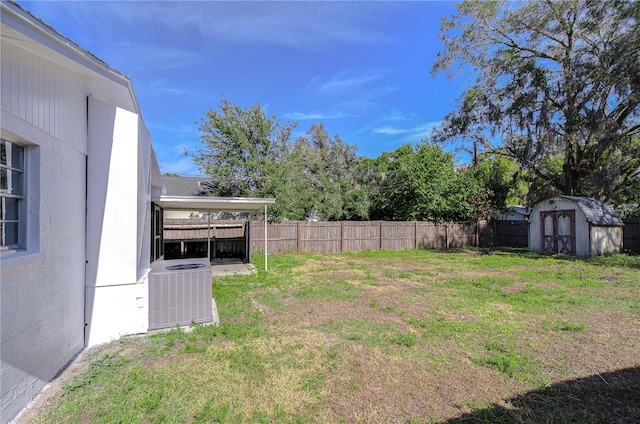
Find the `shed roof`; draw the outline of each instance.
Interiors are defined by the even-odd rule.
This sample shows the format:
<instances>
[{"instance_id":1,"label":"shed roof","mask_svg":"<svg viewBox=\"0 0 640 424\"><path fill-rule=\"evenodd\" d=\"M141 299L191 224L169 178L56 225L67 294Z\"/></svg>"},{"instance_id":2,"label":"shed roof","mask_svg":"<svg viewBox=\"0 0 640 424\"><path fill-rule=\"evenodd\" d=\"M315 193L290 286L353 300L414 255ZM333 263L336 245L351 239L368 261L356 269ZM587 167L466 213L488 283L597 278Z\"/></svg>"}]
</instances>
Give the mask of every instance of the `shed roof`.
<instances>
[{"instance_id":1,"label":"shed roof","mask_svg":"<svg viewBox=\"0 0 640 424\"><path fill-rule=\"evenodd\" d=\"M563 195L557 197L559 197L574 201L577 203L584 214L588 222L595 225L606 226L624 226L624 222L620 218L611 204L591 198Z\"/></svg>"}]
</instances>

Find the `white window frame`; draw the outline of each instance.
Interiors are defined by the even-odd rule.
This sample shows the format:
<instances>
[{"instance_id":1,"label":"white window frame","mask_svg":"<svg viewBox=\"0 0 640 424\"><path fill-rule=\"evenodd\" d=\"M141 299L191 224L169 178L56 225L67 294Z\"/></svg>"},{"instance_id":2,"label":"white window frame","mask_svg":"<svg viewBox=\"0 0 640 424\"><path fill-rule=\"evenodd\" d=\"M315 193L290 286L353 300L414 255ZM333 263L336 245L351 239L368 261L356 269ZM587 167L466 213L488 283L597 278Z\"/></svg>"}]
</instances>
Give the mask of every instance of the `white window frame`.
<instances>
[{"instance_id":1,"label":"white window frame","mask_svg":"<svg viewBox=\"0 0 640 424\"><path fill-rule=\"evenodd\" d=\"M2 208L0 216L0 222L3 224L17 224L17 243L10 244L6 244L6 225L2 225L2 229L0 232L0 254L26 249L26 210L25 206L26 200L26 180L27 176L26 167L27 160L26 156L28 150L27 146L8 139L2 136L2 141L5 145L6 164L0 163L0 169L5 171L7 186L6 190L0 187L0 208ZM16 199L18 203L17 208L17 219L5 219L5 212L6 199ZM13 158L11 145L18 147L21 151L20 158ZM15 174L20 175L19 182L19 189L14 191L13 180ZM22 160L20 164L15 163L15 160Z\"/></svg>"}]
</instances>

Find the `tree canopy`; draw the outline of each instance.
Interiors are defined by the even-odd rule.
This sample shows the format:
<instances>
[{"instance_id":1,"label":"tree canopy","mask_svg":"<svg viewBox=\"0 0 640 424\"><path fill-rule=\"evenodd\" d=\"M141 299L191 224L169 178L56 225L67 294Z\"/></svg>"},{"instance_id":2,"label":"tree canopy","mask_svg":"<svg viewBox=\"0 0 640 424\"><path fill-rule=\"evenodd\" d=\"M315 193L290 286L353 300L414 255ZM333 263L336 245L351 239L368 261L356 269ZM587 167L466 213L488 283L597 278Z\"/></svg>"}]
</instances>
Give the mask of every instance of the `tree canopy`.
<instances>
[{"instance_id":1,"label":"tree canopy","mask_svg":"<svg viewBox=\"0 0 640 424\"><path fill-rule=\"evenodd\" d=\"M618 203L639 201L640 161L640 1L541 0L529 2L497 1L465 1L458 5L458 14L443 20L441 34L444 47L432 69L433 73L443 72L452 79L459 71L472 72L476 81L466 89L457 111L450 113L434 135L434 141L445 142L458 141L513 158L525 169L541 191L589 196Z\"/></svg>"},{"instance_id":2,"label":"tree canopy","mask_svg":"<svg viewBox=\"0 0 640 424\"><path fill-rule=\"evenodd\" d=\"M192 157L205 173L213 177L214 183L218 189L217 195L232 196L265 196L272 190L273 179L277 177L280 163L289 151L291 134L296 125L289 123L281 124L276 116L268 117L259 103L244 109L222 97L219 111L209 110L200 125L200 139L204 147L198 147Z\"/></svg>"},{"instance_id":3,"label":"tree canopy","mask_svg":"<svg viewBox=\"0 0 640 424\"><path fill-rule=\"evenodd\" d=\"M325 220L366 220L371 218L389 220L467 220L487 214L478 212L484 204L492 200L486 187L500 185L486 175L490 166L486 164L484 173L457 168L452 154L444 152L440 146L424 141L415 146L405 145L390 153L384 153L375 159L365 158L357 154L357 147L344 141L337 133L331 137L322 123L312 124L306 133L292 142L291 136L295 123L281 124L276 116L268 117L259 103L244 109L222 98L219 110L207 112L200 125L202 146L190 154L194 160L211 179L211 194L217 196L276 197L278 202L270 208L271 220L302 220L312 216Z\"/></svg>"},{"instance_id":4,"label":"tree canopy","mask_svg":"<svg viewBox=\"0 0 640 424\"><path fill-rule=\"evenodd\" d=\"M324 220L362 220L368 218L369 203L366 189L358 178L360 162L362 158L358 156L356 146L346 143L337 134L332 137L328 134L323 124L312 124L306 134L295 141L293 151L292 160L301 165L301 172L297 177L307 179L314 197L308 204L310 208L309 213L316 213Z\"/></svg>"},{"instance_id":5,"label":"tree canopy","mask_svg":"<svg viewBox=\"0 0 640 424\"><path fill-rule=\"evenodd\" d=\"M375 161L379 177L379 185L373 195L372 216L377 219L394 220L428 220L432 221L447 220L454 221L474 218L475 208L471 197L481 193L485 190L477 184L477 180L468 178L464 170L455 166L453 155L443 151L441 147L427 142L423 142L416 146L404 145L390 153L384 153Z\"/></svg>"},{"instance_id":6,"label":"tree canopy","mask_svg":"<svg viewBox=\"0 0 640 424\"><path fill-rule=\"evenodd\" d=\"M281 123L275 114L269 118L259 103L244 109L222 97L219 109L207 111L200 125L200 140L203 145L194 152L187 152L212 180L212 194L218 196L276 197L278 201L270 209L273 219L305 219L312 215L318 215L325 220L367 220L369 213L369 197L365 179L359 175L362 157L357 155L355 146L344 142L339 135L330 136L322 123L312 124L305 135L292 142L291 137L296 123Z\"/></svg>"}]
</instances>

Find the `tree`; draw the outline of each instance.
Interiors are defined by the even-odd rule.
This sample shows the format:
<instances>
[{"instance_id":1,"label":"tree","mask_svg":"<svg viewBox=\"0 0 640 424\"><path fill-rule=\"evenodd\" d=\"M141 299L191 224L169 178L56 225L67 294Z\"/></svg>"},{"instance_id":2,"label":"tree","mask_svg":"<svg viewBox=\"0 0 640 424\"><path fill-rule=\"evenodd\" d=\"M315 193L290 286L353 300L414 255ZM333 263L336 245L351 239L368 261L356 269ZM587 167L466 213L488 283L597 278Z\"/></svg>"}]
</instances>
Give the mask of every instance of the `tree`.
<instances>
[{"instance_id":1,"label":"tree","mask_svg":"<svg viewBox=\"0 0 640 424\"><path fill-rule=\"evenodd\" d=\"M491 206L492 210L500 210L509 205L523 205L527 203L528 186L527 185L526 174L514 159L505 156L488 153L482 153L477 156L476 165L468 169L469 176L476 180L480 186L484 187L491 191Z\"/></svg>"},{"instance_id":2,"label":"tree","mask_svg":"<svg viewBox=\"0 0 640 424\"><path fill-rule=\"evenodd\" d=\"M398 220L427 220L431 221L446 220L454 221L471 219L475 209L469 198L472 193L478 193L481 189L474 179L470 178L461 170L455 169L453 154L444 152L440 146L425 142L416 146L404 145L392 152L380 155L375 161L378 174L379 188L374 195L371 215L375 219Z\"/></svg>"},{"instance_id":3,"label":"tree","mask_svg":"<svg viewBox=\"0 0 640 424\"><path fill-rule=\"evenodd\" d=\"M458 110L448 115L434 137L436 141L462 141L512 157L533 177L547 185L540 189L571 195L584 195L612 201L621 201L631 186L636 186L640 177L640 144L637 137L640 133L640 2L581 0L561 1L541 0L529 2L492 1L488 2L466 1L458 5L458 15L443 20L441 35L445 47L433 67L432 73L444 72L450 79L460 70L471 70L477 79L464 93Z\"/></svg>"},{"instance_id":4,"label":"tree","mask_svg":"<svg viewBox=\"0 0 640 424\"><path fill-rule=\"evenodd\" d=\"M216 195L223 196L248 196L265 197L273 194L281 162L285 159L289 149L291 134L296 125L291 123L281 124L275 115L268 118L259 102L245 110L222 97L219 111L209 110L200 125L200 139L204 147L198 147L192 156L195 163L199 165L205 173L211 177L217 190Z\"/></svg>"},{"instance_id":5,"label":"tree","mask_svg":"<svg viewBox=\"0 0 640 424\"><path fill-rule=\"evenodd\" d=\"M367 219L369 207L368 192L364 183L363 178L359 178L360 164L362 160L357 154L357 147L347 143L341 139L339 135L329 136L323 124L319 123L311 125L305 136L298 138L294 144L291 160L299 170L297 177L304 186L303 195L301 200L308 210L307 214L317 213L322 220L356 220Z\"/></svg>"}]
</instances>

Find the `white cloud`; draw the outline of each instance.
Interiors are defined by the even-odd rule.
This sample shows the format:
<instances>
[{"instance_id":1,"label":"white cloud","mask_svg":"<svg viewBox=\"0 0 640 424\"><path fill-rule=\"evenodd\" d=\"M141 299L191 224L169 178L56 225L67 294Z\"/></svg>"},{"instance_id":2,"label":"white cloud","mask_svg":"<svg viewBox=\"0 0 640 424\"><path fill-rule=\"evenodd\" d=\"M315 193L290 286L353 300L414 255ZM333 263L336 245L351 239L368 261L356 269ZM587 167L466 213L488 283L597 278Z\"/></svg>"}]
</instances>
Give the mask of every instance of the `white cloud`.
<instances>
[{"instance_id":1,"label":"white cloud","mask_svg":"<svg viewBox=\"0 0 640 424\"><path fill-rule=\"evenodd\" d=\"M385 115L385 119L393 121L405 121L410 120L415 118L415 113L412 113L407 115L405 114L401 111L397 109L392 109Z\"/></svg>"},{"instance_id":2,"label":"white cloud","mask_svg":"<svg viewBox=\"0 0 640 424\"><path fill-rule=\"evenodd\" d=\"M390 93L399 89L395 87L382 85L378 83L392 71L388 69L373 68L371 69L355 69L343 70L331 75L321 75L313 77L310 82L311 86L321 93L340 94L366 89L366 93L362 96L370 97L379 94Z\"/></svg>"},{"instance_id":3,"label":"white cloud","mask_svg":"<svg viewBox=\"0 0 640 424\"><path fill-rule=\"evenodd\" d=\"M430 122L419 125L413 128L412 135L417 136L424 138L425 137L430 136L434 128L438 127L441 123L441 121L433 121L435 122Z\"/></svg>"},{"instance_id":4,"label":"white cloud","mask_svg":"<svg viewBox=\"0 0 640 424\"><path fill-rule=\"evenodd\" d=\"M199 128L195 124L193 125L186 124L167 118L167 120L160 122L155 120L153 121L147 122L148 129L154 133L157 131L170 134L176 139L196 139L200 136Z\"/></svg>"},{"instance_id":5,"label":"white cloud","mask_svg":"<svg viewBox=\"0 0 640 424\"><path fill-rule=\"evenodd\" d=\"M192 159L188 157L183 157L173 160L160 160L159 163L160 169L162 173L173 173L186 176L197 176L202 174L199 171L199 167L193 163Z\"/></svg>"},{"instance_id":6,"label":"white cloud","mask_svg":"<svg viewBox=\"0 0 640 424\"><path fill-rule=\"evenodd\" d=\"M343 112L337 111L335 112L326 113L320 112L296 112L286 113L285 116L287 119L298 120L324 120L337 119L349 117L353 117L354 115L347 114Z\"/></svg>"},{"instance_id":7,"label":"white cloud","mask_svg":"<svg viewBox=\"0 0 640 424\"><path fill-rule=\"evenodd\" d=\"M147 81L143 80L142 82L145 86L145 90L153 94L159 94L178 95L182 96L193 93L193 90L185 88L184 87L181 81L172 81L165 78L158 78ZM173 85L179 82L180 86Z\"/></svg>"},{"instance_id":8,"label":"white cloud","mask_svg":"<svg viewBox=\"0 0 640 424\"><path fill-rule=\"evenodd\" d=\"M168 94L175 95L184 95L190 92L187 90L174 88L166 87L152 87L152 89Z\"/></svg>"},{"instance_id":9,"label":"white cloud","mask_svg":"<svg viewBox=\"0 0 640 424\"><path fill-rule=\"evenodd\" d=\"M194 66L204 62L206 58L202 55L189 50L178 48L164 46L158 43L151 42L148 44L144 43L124 42L110 43L104 50L107 57L103 58L109 63L113 63L117 67L127 66L126 73L131 73L142 72L150 70L155 74L163 70L176 69Z\"/></svg>"},{"instance_id":10,"label":"white cloud","mask_svg":"<svg viewBox=\"0 0 640 424\"><path fill-rule=\"evenodd\" d=\"M320 83L319 92L343 92L351 90L373 82L381 78L380 74L371 73L353 76L339 75L333 77L327 81Z\"/></svg>"},{"instance_id":11,"label":"white cloud","mask_svg":"<svg viewBox=\"0 0 640 424\"><path fill-rule=\"evenodd\" d=\"M418 138L421 139L429 136L434 128L440 125L441 121L437 121L433 122L430 122L408 127L390 126L384 126L375 128L371 131L376 134L387 135L407 135L409 139L414 139Z\"/></svg>"},{"instance_id":12,"label":"white cloud","mask_svg":"<svg viewBox=\"0 0 640 424\"><path fill-rule=\"evenodd\" d=\"M199 39L209 42L274 44L297 48L308 48L327 47L337 43L363 44L392 43L393 39L377 29L377 20L382 18L389 5L352 2L330 3L311 1L295 2L169 1L127 1L123 2L98 1L94 2L70 2L66 9L81 21L92 20L99 14L102 25L138 27L142 31L162 33L178 38Z\"/></svg>"},{"instance_id":13,"label":"white cloud","mask_svg":"<svg viewBox=\"0 0 640 424\"><path fill-rule=\"evenodd\" d=\"M404 128L400 128L388 126L386 126L382 127L374 128L373 131L374 133L379 134L390 135L405 134L411 131L410 129Z\"/></svg>"}]
</instances>

